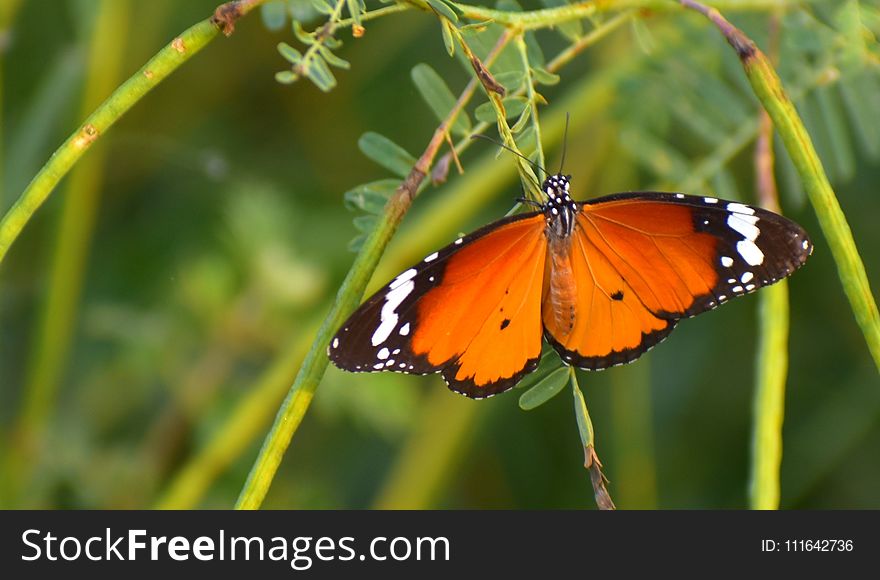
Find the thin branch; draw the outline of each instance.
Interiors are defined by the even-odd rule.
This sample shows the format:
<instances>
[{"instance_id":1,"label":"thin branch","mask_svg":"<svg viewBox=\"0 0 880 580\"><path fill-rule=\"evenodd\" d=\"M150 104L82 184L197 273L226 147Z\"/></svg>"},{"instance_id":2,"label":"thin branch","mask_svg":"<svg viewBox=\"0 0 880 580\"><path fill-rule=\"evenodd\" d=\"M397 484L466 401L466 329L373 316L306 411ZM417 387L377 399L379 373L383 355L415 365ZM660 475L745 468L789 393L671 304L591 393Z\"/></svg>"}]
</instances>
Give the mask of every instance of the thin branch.
<instances>
[{"instance_id":1,"label":"thin branch","mask_svg":"<svg viewBox=\"0 0 880 580\"><path fill-rule=\"evenodd\" d=\"M780 498L780 473L783 445L782 433L789 354L788 350L789 322L789 299L787 279L764 290L759 297L758 327L758 343L756 351L756 385L753 402L754 427L751 450L750 504L753 509L778 509ZM761 111L760 129L754 152L756 189L760 205L775 212L780 212L774 169L772 121L766 111ZM769 38L771 59L778 60L779 17L777 13L771 16Z\"/></svg>"},{"instance_id":2,"label":"thin branch","mask_svg":"<svg viewBox=\"0 0 880 580\"><path fill-rule=\"evenodd\" d=\"M588 470L597 506L601 510L615 510L616 506L612 500L606 486L607 480L602 471L602 465L595 450L595 439L593 426L584 397L579 387L574 369L570 367L570 380L573 392L575 413L580 437L584 452L584 467Z\"/></svg>"}]
</instances>

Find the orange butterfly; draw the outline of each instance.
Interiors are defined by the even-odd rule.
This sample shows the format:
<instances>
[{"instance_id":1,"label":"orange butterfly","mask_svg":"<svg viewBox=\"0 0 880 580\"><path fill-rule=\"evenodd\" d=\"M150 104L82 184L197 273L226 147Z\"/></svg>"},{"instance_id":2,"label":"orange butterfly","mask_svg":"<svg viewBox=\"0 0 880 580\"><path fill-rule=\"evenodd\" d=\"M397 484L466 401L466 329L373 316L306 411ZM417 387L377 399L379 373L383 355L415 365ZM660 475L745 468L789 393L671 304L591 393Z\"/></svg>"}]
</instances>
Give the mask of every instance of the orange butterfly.
<instances>
[{"instance_id":1,"label":"orange butterfly","mask_svg":"<svg viewBox=\"0 0 880 580\"><path fill-rule=\"evenodd\" d=\"M461 238L401 273L358 308L338 331L327 350L331 361L341 369L354 372L392 371L416 374L441 373L451 389L472 398L485 398L509 389L538 366L544 336L567 364L592 371L631 362L665 338L680 319L706 312L734 297L746 294L791 274L803 264L814 248L801 226L768 210L720 199L659 192L619 193L582 203L569 197L570 176L555 174L541 184L548 198L539 210L502 219Z\"/></svg>"}]
</instances>

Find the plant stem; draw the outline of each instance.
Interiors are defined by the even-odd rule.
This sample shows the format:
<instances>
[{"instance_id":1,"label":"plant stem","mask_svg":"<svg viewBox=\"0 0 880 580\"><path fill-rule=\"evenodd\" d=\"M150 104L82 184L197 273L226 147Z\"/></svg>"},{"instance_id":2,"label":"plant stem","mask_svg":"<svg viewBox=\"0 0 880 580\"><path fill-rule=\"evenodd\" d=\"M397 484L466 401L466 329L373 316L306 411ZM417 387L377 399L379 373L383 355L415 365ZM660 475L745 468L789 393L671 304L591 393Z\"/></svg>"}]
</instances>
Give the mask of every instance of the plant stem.
<instances>
[{"instance_id":1,"label":"plant stem","mask_svg":"<svg viewBox=\"0 0 880 580\"><path fill-rule=\"evenodd\" d=\"M550 27L569 21L589 18L600 12L631 9L647 9L659 11L679 10L673 0L586 0L580 2L552 8L527 11L508 11L492 9L464 3L446 2L459 10L464 17L480 21L491 21L505 26L522 30L531 30ZM708 3L714 7L732 10L761 10L802 5L804 0L715 0Z\"/></svg>"},{"instance_id":2,"label":"plant stem","mask_svg":"<svg viewBox=\"0 0 880 580\"><path fill-rule=\"evenodd\" d=\"M602 465L595 450L595 439L593 426L584 397L579 387L574 368L570 367L570 378L574 399L574 405L576 418L585 458L584 466L589 472L596 503L600 510L612 510L616 508L605 485L606 481L605 477L601 470Z\"/></svg>"},{"instance_id":3,"label":"plant stem","mask_svg":"<svg viewBox=\"0 0 880 580\"><path fill-rule=\"evenodd\" d=\"M530 110L531 122L535 137L535 144L536 150L535 161L538 166L544 168L545 166L545 160L542 143L542 139L537 108L539 104L539 99L534 84L535 83L528 57L528 50L525 41L524 34L519 34L516 38L515 43L519 53L524 70L526 91L530 105Z\"/></svg>"},{"instance_id":4,"label":"plant stem","mask_svg":"<svg viewBox=\"0 0 880 580\"><path fill-rule=\"evenodd\" d=\"M723 17L718 11L693 0L680 0L682 5L702 13L715 24L738 54L753 90L772 120L801 179L829 245L838 270L838 274L876 366L880 371L880 315L860 256L848 223L830 184L810 138L797 112L785 91L778 76L767 58L750 39Z\"/></svg>"},{"instance_id":5,"label":"plant stem","mask_svg":"<svg viewBox=\"0 0 880 580\"><path fill-rule=\"evenodd\" d=\"M0 221L0 263L4 258L10 247L32 216L45 201L60 181L80 158L116 121L153 88L204 47L222 31L226 34L230 34L236 20L266 0L236 0L220 6L213 16L198 23L188 29L161 50L136 73L112 93L55 152L34 178L12 207Z\"/></svg>"},{"instance_id":6,"label":"plant stem","mask_svg":"<svg viewBox=\"0 0 880 580\"><path fill-rule=\"evenodd\" d=\"M399 3L387 6L386 6L362 13L360 18L361 22L364 22L385 16L391 14L412 9L412 5L404 3ZM336 28L348 27L354 24L353 18L349 17L350 18L341 19L336 22Z\"/></svg>"},{"instance_id":7,"label":"plant stem","mask_svg":"<svg viewBox=\"0 0 880 580\"><path fill-rule=\"evenodd\" d=\"M789 319L789 297L787 280L783 279L777 284L761 293L759 299L758 322L759 328L756 364L756 383L753 403L754 429L752 441L749 499L751 509L778 509L780 496L780 472L783 445L782 430L789 355L788 351ZM778 188L775 183L772 121L766 111L761 111L759 132L754 157L756 189L760 205L779 214ZM780 18L778 12L773 14L770 21L769 50L772 59L777 60Z\"/></svg>"}]
</instances>

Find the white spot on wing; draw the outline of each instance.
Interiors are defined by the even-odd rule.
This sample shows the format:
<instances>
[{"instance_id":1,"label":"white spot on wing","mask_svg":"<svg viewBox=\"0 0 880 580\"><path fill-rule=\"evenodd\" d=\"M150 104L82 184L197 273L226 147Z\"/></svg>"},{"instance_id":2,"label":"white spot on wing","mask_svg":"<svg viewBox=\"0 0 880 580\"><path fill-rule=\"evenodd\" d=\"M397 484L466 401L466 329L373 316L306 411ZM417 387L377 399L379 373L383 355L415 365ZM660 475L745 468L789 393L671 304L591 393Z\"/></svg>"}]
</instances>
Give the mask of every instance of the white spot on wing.
<instances>
[{"instance_id":1,"label":"white spot on wing","mask_svg":"<svg viewBox=\"0 0 880 580\"><path fill-rule=\"evenodd\" d=\"M683 199L686 197L682 194L679 193L674 196L679 199Z\"/></svg>"},{"instance_id":2,"label":"white spot on wing","mask_svg":"<svg viewBox=\"0 0 880 580\"><path fill-rule=\"evenodd\" d=\"M744 284L748 282L753 279L754 276L752 272L746 272L742 274L740 281Z\"/></svg>"},{"instance_id":3,"label":"white spot on wing","mask_svg":"<svg viewBox=\"0 0 880 580\"><path fill-rule=\"evenodd\" d=\"M729 211L739 213L739 214L754 215L756 210L748 206L738 203L728 203L727 208Z\"/></svg>"},{"instance_id":4,"label":"white spot on wing","mask_svg":"<svg viewBox=\"0 0 880 580\"><path fill-rule=\"evenodd\" d=\"M730 268L733 264L733 259L727 256L722 256L721 259L721 264L725 267Z\"/></svg>"},{"instance_id":5,"label":"white spot on wing","mask_svg":"<svg viewBox=\"0 0 880 580\"><path fill-rule=\"evenodd\" d=\"M439 256L439 252L435 252L425 258L423 262L430 262L434 260Z\"/></svg>"},{"instance_id":6,"label":"white spot on wing","mask_svg":"<svg viewBox=\"0 0 880 580\"><path fill-rule=\"evenodd\" d=\"M749 265L754 266L762 264L764 259L764 254L752 240L743 240L737 243L737 251Z\"/></svg>"},{"instance_id":7,"label":"white spot on wing","mask_svg":"<svg viewBox=\"0 0 880 580\"><path fill-rule=\"evenodd\" d=\"M339 344L339 340L338 338L334 338L332 345L333 348L337 348Z\"/></svg>"},{"instance_id":8,"label":"white spot on wing","mask_svg":"<svg viewBox=\"0 0 880 580\"><path fill-rule=\"evenodd\" d=\"M388 358L390 353L389 349L385 347L383 347L377 354L377 358L383 360Z\"/></svg>"},{"instance_id":9,"label":"white spot on wing","mask_svg":"<svg viewBox=\"0 0 880 580\"><path fill-rule=\"evenodd\" d=\"M409 323L405 323L399 330L399 334L404 336L408 335L410 329L410 325Z\"/></svg>"},{"instance_id":10,"label":"white spot on wing","mask_svg":"<svg viewBox=\"0 0 880 580\"><path fill-rule=\"evenodd\" d=\"M417 274L417 269L411 268L398 276L389 286L389 290L394 290L399 287L403 284L411 279Z\"/></svg>"},{"instance_id":11,"label":"white spot on wing","mask_svg":"<svg viewBox=\"0 0 880 580\"><path fill-rule=\"evenodd\" d=\"M707 203L713 204L718 203L718 199L717 198L709 197L704 197L704 202Z\"/></svg>"},{"instance_id":12,"label":"white spot on wing","mask_svg":"<svg viewBox=\"0 0 880 580\"><path fill-rule=\"evenodd\" d=\"M738 285L731 288L732 291L736 293L739 293L743 291L743 287Z\"/></svg>"},{"instance_id":13,"label":"white spot on wing","mask_svg":"<svg viewBox=\"0 0 880 580\"><path fill-rule=\"evenodd\" d=\"M463 242L463 238L458 238L454 243L455 245L459 245Z\"/></svg>"},{"instance_id":14,"label":"white spot on wing","mask_svg":"<svg viewBox=\"0 0 880 580\"><path fill-rule=\"evenodd\" d=\"M802 243L802 247L805 251L809 246L809 242L806 240L805 239Z\"/></svg>"},{"instance_id":15,"label":"white spot on wing","mask_svg":"<svg viewBox=\"0 0 880 580\"><path fill-rule=\"evenodd\" d=\"M396 326L398 322L398 315L396 311L404 299L413 291L415 284L411 279L415 274L415 270L411 269L398 277L385 297L385 303L382 308L381 313L381 322L372 335L371 342L373 346L377 346L385 341ZM396 285L401 278L408 275L400 285Z\"/></svg>"},{"instance_id":16,"label":"white spot on wing","mask_svg":"<svg viewBox=\"0 0 880 580\"><path fill-rule=\"evenodd\" d=\"M728 226L738 232L746 239L752 242L756 240L760 233L760 229L755 224L758 220L757 216L748 216L735 213L731 213L728 217L727 222Z\"/></svg>"}]
</instances>

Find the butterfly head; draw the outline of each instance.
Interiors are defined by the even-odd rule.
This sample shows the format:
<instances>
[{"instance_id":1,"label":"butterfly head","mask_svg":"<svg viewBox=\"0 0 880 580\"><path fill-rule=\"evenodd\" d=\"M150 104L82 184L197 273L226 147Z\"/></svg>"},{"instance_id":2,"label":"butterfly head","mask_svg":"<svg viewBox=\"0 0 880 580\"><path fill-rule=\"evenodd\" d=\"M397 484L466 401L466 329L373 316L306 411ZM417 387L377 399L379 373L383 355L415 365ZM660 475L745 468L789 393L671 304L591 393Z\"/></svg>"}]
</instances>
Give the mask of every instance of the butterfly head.
<instances>
[{"instance_id":1,"label":"butterfly head","mask_svg":"<svg viewBox=\"0 0 880 580\"><path fill-rule=\"evenodd\" d=\"M547 195L547 199L543 206L543 210L548 227L553 234L559 237L566 237L571 235L574 222L574 216L579 209L577 202L572 200L569 193L571 176L561 174L551 175L542 183L542 190Z\"/></svg>"}]
</instances>

